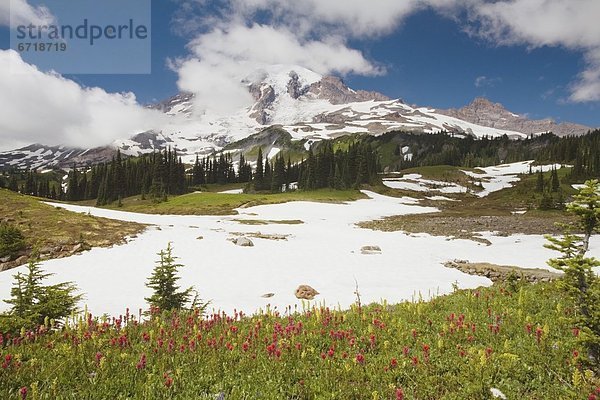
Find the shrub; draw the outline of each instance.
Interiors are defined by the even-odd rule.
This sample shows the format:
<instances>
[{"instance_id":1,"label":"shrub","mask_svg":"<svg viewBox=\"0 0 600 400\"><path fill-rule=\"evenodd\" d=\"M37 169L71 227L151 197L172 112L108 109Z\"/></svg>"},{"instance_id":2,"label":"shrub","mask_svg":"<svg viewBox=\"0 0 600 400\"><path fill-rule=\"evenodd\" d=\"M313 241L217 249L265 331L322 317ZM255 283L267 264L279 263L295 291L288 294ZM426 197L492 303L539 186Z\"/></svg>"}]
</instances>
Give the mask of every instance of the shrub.
<instances>
[{"instance_id":1,"label":"shrub","mask_svg":"<svg viewBox=\"0 0 600 400\"><path fill-rule=\"evenodd\" d=\"M23 235L20 229L13 225L2 223L0 225L0 258L8 256L13 257L21 250L26 246L25 240Z\"/></svg>"}]
</instances>

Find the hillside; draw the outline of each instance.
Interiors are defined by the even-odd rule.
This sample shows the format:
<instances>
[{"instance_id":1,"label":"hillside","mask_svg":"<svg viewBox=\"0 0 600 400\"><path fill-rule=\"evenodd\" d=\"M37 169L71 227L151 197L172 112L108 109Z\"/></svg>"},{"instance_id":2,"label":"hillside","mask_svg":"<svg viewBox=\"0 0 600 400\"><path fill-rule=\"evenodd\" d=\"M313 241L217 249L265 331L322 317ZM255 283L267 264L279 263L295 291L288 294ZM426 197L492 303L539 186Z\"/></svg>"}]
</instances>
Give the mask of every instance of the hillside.
<instances>
[{"instance_id":1,"label":"hillside","mask_svg":"<svg viewBox=\"0 0 600 400\"><path fill-rule=\"evenodd\" d=\"M106 247L125 242L126 237L134 235L144 230L145 226L140 224L106 219L72 212L45 204L38 199L22 195L0 188L0 221L17 226L24 234L28 246L14 259L0 263L0 271L8 269L28 262L34 249L39 252L42 259L59 258L69 256L96 246Z\"/></svg>"}]
</instances>

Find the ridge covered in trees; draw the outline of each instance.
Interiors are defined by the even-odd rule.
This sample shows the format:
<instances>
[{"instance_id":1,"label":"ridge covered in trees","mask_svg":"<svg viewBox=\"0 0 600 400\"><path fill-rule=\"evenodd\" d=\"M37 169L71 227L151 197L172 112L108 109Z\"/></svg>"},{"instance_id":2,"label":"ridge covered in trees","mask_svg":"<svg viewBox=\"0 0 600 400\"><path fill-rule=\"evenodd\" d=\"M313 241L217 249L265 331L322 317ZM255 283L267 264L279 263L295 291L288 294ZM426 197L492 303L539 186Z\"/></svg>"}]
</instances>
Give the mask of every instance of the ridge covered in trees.
<instances>
[{"instance_id":1,"label":"ridge covered in trees","mask_svg":"<svg viewBox=\"0 0 600 400\"><path fill-rule=\"evenodd\" d=\"M299 162L292 163L284 147L272 160L264 155L259 146L255 164L248 161L243 151L235 162L230 152L222 152L196 159L193 165L186 167L176 150L169 149L136 157L123 158L119 151L111 161L88 167L73 167L64 182L59 172L41 173L34 170L7 170L0 175L0 186L25 194L53 199L73 201L97 199L97 205L104 205L132 195L141 195L160 202L172 195L179 195L208 184L249 183L246 190L277 192L294 188L309 190L323 188L346 189L372 182L378 171L390 171L422 166L445 165L466 167L487 166L533 159L541 163L555 162L574 165L568 180L575 182L600 176L600 129L582 136L558 137L550 133L519 140L511 140L507 136L492 138L455 137L445 132L430 134L394 131L379 136L363 135L350 135L335 139L315 142Z\"/></svg>"}]
</instances>

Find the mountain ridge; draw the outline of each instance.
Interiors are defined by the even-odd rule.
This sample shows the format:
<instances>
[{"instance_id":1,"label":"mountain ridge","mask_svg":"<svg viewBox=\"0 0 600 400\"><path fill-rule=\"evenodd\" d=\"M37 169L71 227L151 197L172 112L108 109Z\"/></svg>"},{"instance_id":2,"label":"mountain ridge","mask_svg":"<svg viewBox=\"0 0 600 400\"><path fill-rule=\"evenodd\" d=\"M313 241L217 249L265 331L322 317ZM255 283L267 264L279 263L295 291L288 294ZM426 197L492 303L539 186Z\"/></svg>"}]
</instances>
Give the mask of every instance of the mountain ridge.
<instances>
[{"instance_id":1,"label":"mountain ridge","mask_svg":"<svg viewBox=\"0 0 600 400\"><path fill-rule=\"evenodd\" d=\"M494 137L506 135L510 138L516 139L557 129L557 135L582 134L591 129L579 124L562 123L558 124L551 120L533 121L507 110L500 104L481 98L462 108L446 110L407 105L402 99L393 99L376 92L351 89L338 77L321 75L300 66L278 64L258 69L241 78L240 82L248 91L253 103L224 116L199 108L194 93L180 93L147 107L165 113L168 123L151 131L139 132L131 137L114 141L111 145L92 149L77 149L64 146L31 145L20 149L0 153L0 168L14 167L27 168L57 167L64 168L75 162L81 164L110 160L118 148L125 155L134 156L169 147L176 148L186 162L192 162L196 155L207 155L274 125L290 134L293 140L311 142L357 133L376 135L397 130L431 133L446 131L458 137Z\"/></svg>"}]
</instances>

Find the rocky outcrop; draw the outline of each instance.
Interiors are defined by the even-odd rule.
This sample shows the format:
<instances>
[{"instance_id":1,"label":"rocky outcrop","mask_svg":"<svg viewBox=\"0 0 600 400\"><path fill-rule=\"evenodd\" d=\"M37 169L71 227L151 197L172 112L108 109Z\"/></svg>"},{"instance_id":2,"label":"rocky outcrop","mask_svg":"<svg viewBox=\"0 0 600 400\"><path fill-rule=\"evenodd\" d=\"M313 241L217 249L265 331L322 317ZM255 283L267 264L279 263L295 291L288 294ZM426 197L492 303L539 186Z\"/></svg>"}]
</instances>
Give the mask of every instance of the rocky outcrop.
<instances>
[{"instance_id":1,"label":"rocky outcrop","mask_svg":"<svg viewBox=\"0 0 600 400\"><path fill-rule=\"evenodd\" d=\"M531 283L548 282L560 278L563 274L556 273L543 269L530 269L513 266L504 266L487 263L472 263L465 260L454 260L444 263L445 267L457 269L467 274L487 277L494 282L503 282L513 277L519 278Z\"/></svg>"},{"instance_id":2,"label":"rocky outcrop","mask_svg":"<svg viewBox=\"0 0 600 400\"><path fill-rule=\"evenodd\" d=\"M377 101L386 101L391 99L386 96L377 92L358 90L360 91L355 91L346 86L340 78L332 76L325 76L318 82L312 84L308 90L308 92L316 96L317 98L327 100L333 104L344 104L354 102L359 102L372 100Z\"/></svg>"},{"instance_id":3,"label":"rocky outcrop","mask_svg":"<svg viewBox=\"0 0 600 400\"><path fill-rule=\"evenodd\" d=\"M572 123L556 123L553 119L531 120L524 116L515 114L507 110L499 103L494 103L485 98L476 98L471 104L459 109L437 110L437 112L469 122L488 127L505 130L515 131L527 134L534 134L546 132L552 132L558 136L575 135L581 135L587 133L591 128L583 125Z\"/></svg>"}]
</instances>

